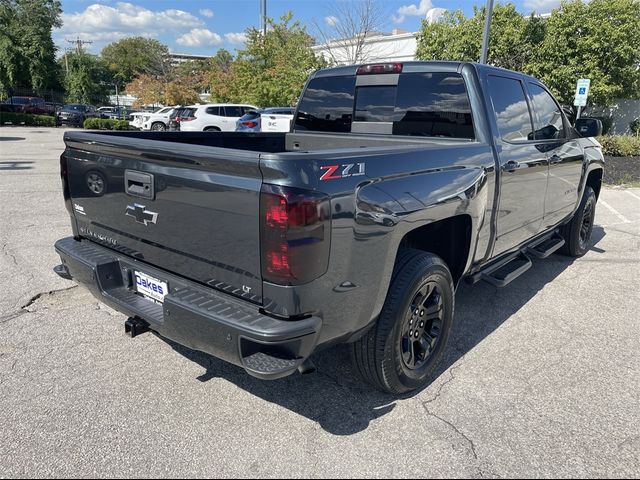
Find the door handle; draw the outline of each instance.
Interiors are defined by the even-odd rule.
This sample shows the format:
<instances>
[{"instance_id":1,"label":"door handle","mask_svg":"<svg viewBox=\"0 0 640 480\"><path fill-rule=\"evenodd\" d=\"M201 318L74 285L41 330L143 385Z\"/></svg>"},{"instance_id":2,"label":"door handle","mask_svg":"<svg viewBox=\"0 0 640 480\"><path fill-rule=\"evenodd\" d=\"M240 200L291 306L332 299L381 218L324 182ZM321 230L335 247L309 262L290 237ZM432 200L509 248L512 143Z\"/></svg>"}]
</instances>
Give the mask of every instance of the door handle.
<instances>
[{"instance_id":1,"label":"door handle","mask_svg":"<svg viewBox=\"0 0 640 480\"><path fill-rule=\"evenodd\" d=\"M154 184L153 175L129 170L125 170L125 190L127 194L132 196L149 199L154 199Z\"/></svg>"},{"instance_id":2,"label":"door handle","mask_svg":"<svg viewBox=\"0 0 640 480\"><path fill-rule=\"evenodd\" d=\"M563 161L562 157L559 156L555 154L549 158L549 161L551 165L557 164L562 162Z\"/></svg>"},{"instance_id":3,"label":"door handle","mask_svg":"<svg viewBox=\"0 0 640 480\"><path fill-rule=\"evenodd\" d=\"M504 164L502 169L508 172L513 172L518 169L520 168L520 163L516 161L510 160L510 161Z\"/></svg>"}]
</instances>

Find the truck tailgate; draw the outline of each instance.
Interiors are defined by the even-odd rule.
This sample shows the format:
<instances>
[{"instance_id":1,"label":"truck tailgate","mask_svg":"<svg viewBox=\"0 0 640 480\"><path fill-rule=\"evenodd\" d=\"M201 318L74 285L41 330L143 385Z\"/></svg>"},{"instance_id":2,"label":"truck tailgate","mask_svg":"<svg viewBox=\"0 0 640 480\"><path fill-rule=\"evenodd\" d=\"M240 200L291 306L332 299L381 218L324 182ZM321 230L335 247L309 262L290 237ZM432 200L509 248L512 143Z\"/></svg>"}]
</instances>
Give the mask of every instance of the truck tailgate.
<instances>
[{"instance_id":1,"label":"truck tailgate","mask_svg":"<svg viewBox=\"0 0 640 480\"><path fill-rule=\"evenodd\" d=\"M259 236L259 198L262 179L259 167L259 153L169 142L74 132L65 134L67 168L72 208L79 236L83 237L160 268L261 304L262 289Z\"/></svg>"}]
</instances>

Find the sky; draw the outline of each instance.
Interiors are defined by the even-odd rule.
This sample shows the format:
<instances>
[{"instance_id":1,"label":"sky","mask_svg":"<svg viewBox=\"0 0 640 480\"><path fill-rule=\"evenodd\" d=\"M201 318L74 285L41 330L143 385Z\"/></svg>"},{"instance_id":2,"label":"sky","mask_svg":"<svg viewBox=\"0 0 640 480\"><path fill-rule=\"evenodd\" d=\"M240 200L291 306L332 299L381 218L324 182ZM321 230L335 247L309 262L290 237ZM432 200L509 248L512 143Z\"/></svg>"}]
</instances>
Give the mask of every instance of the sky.
<instances>
[{"instance_id":1,"label":"sky","mask_svg":"<svg viewBox=\"0 0 640 480\"><path fill-rule=\"evenodd\" d=\"M122 1L100 0L62 0L63 16L63 27L53 32L54 41L61 51L72 45L66 41L78 38L94 42L85 46L88 52L97 54L106 44L127 36L140 35L155 38L166 44L172 52L202 55L214 55L217 50L224 48L232 52L243 47L245 29L253 26L258 27L260 20L260 0L136 0ZM383 27L383 31L389 32L396 27L414 32L420 28L421 21L431 10L431 15L439 11L434 9L462 9L468 16L472 13L474 5L485 5L483 0L459 0L453 1L433 0L379 0L386 23ZM340 19L335 16L331 6L337 1L356 4L359 0L267 0L267 12L269 16L277 18L288 11L293 11L295 19L310 27L314 21L328 29ZM524 13L546 13L559 5L560 0L513 0L519 10Z\"/></svg>"}]
</instances>

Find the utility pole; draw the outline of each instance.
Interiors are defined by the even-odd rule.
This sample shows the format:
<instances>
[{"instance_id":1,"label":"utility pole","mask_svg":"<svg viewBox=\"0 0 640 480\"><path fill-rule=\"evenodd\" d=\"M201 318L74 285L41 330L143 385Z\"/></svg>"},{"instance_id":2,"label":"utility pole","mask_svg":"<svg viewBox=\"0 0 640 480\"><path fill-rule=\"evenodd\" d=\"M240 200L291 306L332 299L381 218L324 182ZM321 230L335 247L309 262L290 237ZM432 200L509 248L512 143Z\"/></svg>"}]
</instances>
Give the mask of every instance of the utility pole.
<instances>
[{"instance_id":1,"label":"utility pole","mask_svg":"<svg viewBox=\"0 0 640 480\"><path fill-rule=\"evenodd\" d=\"M67 38L67 42L76 46L76 51L79 56L83 53L83 46L86 44L91 44L94 42L92 41L81 40L78 36L75 40L68 40Z\"/></svg>"},{"instance_id":2,"label":"utility pole","mask_svg":"<svg viewBox=\"0 0 640 480\"><path fill-rule=\"evenodd\" d=\"M481 54L480 63L486 64L488 59L488 52L489 42L490 30L494 0L487 0L487 5L485 9L485 23L483 35L482 51Z\"/></svg>"},{"instance_id":3,"label":"utility pole","mask_svg":"<svg viewBox=\"0 0 640 480\"><path fill-rule=\"evenodd\" d=\"M260 2L260 6L261 28L263 36L266 36L267 30L267 0L259 0Z\"/></svg>"}]
</instances>

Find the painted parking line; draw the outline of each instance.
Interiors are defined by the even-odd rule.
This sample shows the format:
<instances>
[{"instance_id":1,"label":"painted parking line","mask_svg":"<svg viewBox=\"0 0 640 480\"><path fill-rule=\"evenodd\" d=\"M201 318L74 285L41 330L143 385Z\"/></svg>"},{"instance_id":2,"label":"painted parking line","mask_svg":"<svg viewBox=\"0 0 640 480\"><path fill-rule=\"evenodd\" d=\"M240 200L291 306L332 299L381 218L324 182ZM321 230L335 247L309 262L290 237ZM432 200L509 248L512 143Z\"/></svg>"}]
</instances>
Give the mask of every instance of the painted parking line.
<instances>
[{"instance_id":1,"label":"painted parking line","mask_svg":"<svg viewBox=\"0 0 640 480\"><path fill-rule=\"evenodd\" d=\"M640 196L639 196L632 192L627 190L625 190L625 194L626 193L631 196L638 200L640 200Z\"/></svg>"},{"instance_id":2,"label":"painted parking line","mask_svg":"<svg viewBox=\"0 0 640 480\"><path fill-rule=\"evenodd\" d=\"M608 203L603 200L600 200L599 204L601 204L622 221L622 223L630 223L630 220L628 219L623 215L615 209L608 204Z\"/></svg>"}]
</instances>

